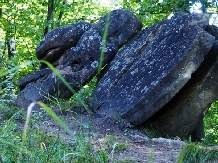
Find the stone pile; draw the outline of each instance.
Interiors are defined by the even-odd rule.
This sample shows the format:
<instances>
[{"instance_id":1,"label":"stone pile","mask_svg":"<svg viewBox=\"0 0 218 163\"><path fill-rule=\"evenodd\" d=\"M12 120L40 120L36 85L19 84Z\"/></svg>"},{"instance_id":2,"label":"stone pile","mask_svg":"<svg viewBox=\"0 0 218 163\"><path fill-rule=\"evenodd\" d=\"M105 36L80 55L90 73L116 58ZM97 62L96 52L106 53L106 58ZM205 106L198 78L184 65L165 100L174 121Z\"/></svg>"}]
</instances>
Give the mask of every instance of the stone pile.
<instances>
[{"instance_id":1,"label":"stone pile","mask_svg":"<svg viewBox=\"0 0 218 163\"><path fill-rule=\"evenodd\" d=\"M149 123L153 124L160 135L165 137L178 136L182 138L186 138L191 134L193 141L203 138L203 118L210 104L218 98L218 76L216 72L218 64L218 43L217 39L218 33L217 27L209 25L209 16L202 14L176 13L171 19L164 20L142 30L142 24L131 12L124 10L115 10L106 15L97 24L90 24L85 22L81 22L55 29L48 33L42 41L37 49L37 54L38 59L43 59L54 65L63 77L76 92L97 74L99 65L105 66L104 73L92 95L93 105L93 111L103 117L122 121L124 127L145 125ZM27 107L31 102L42 100L50 95L57 96L64 98L69 98L73 93L50 69L43 65L41 69L23 78L18 84L21 89L16 102L17 107ZM102 40L106 30L107 35L106 40ZM100 61L100 54L104 54L104 58Z\"/></svg>"}]
</instances>

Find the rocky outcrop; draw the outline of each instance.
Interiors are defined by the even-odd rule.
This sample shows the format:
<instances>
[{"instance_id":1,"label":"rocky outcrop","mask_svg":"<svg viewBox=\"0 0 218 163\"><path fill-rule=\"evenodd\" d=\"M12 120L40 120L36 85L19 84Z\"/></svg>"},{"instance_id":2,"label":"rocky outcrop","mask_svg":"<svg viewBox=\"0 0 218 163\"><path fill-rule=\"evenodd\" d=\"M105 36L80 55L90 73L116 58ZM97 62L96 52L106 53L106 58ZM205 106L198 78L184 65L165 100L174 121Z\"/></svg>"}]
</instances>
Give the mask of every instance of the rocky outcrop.
<instances>
[{"instance_id":1,"label":"rocky outcrop","mask_svg":"<svg viewBox=\"0 0 218 163\"><path fill-rule=\"evenodd\" d=\"M208 33L205 29L208 25L209 19L207 15L195 15L179 13L173 16L170 20L163 21L143 30L139 33L121 50L118 53L108 67L108 71L100 81L93 95L94 102L93 106L95 111L100 114L107 117L116 117L126 123L126 126L135 125L133 126L144 125L147 121L152 122L161 136L178 136L184 138L194 133L198 123L203 120L203 114L210 104L215 100L218 93L210 92L211 96L206 101L202 100L200 104L195 98L202 93L198 91L194 92L195 85L186 88L186 84L199 81L202 85L200 78L191 75L195 72L202 75L202 69L199 68L201 64L205 65L203 61L207 59L210 54L208 54L215 40L213 36ZM168 109L172 99L176 99L181 90L189 90L183 94L187 101L180 99L180 104L175 102L171 109ZM202 137L202 131L196 131L198 134L194 137ZM188 93L190 91L194 94L191 99ZM211 80L205 76L205 80ZM210 85L210 91L214 86ZM171 112L172 108L177 111ZM200 105L203 101L204 105Z\"/></svg>"},{"instance_id":2,"label":"rocky outcrop","mask_svg":"<svg viewBox=\"0 0 218 163\"><path fill-rule=\"evenodd\" d=\"M110 64L109 69L105 75L100 81L94 93L94 110L105 116L113 116L115 113L132 124L135 125L139 125L147 120L159 110L178 93L178 92L189 80L193 72L195 72L202 62L212 46L214 41L214 37L208 34L204 29L200 28L196 23L195 15L186 14L180 15L181 14L173 16L169 21L165 21L143 30L136 36L118 53ZM204 14L202 18L198 21L199 25L207 27L208 20ZM198 19L200 15L196 15Z\"/></svg>"},{"instance_id":3,"label":"rocky outcrop","mask_svg":"<svg viewBox=\"0 0 218 163\"><path fill-rule=\"evenodd\" d=\"M46 99L50 95L64 98L68 98L77 91L84 85L94 76L97 74L101 52L104 56L101 60L102 67L106 64L111 61L121 46L122 46L138 32L142 29L142 24L132 13L125 10L115 10L103 17L98 23L91 25L85 22L81 22L68 26L55 29L48 33L42 41L37 49L37 57L53 63L53 66L56 66L57 70L70 85L72 88L71 90L57 77L55 73L45 70L39 70L32 74L23 78L19 83L21 90L15 103L19 107L27 107L32 102ZM106 38L102 39L104 34L106 34Z\"/></svg>"},{"instance_id":4,"label":"rocky outcrop","mask_svg":"<svg viewBox=\"0 0 218 163\"><path fill-rule=\"evenodd\" d=\"M16 105L20 107L27 107L31 102L45 99L51 95L63 98L69 98L74 92L78 90L89 81L103 68L105 73L100 80L95 90L92 95L93 105L93 111L99 115L106 118L108 123L119 121L122 127L147 125L151 123L162 137L177 136L182 138L186 138L191 134L193 141L199 140L204 136L203 129L203 118L209 106L218 96L218 86L217 88L218 77L215 72L217 68L217 59L218 43L215 39L217 36L217 28L209 25L209 17L203 14L177 13L170 19L162 21L142 30L142 24L133 14L125 10L116 10L104 16L97 24L92 24L81 22L68 26L55 29L46 35L37 49L37 58L46 60L52 64L69 84L72 90L58 78L56 73L52 72L50 68L41 69L23 78L18 84L21 90L16 101Z\"/></svg>"},{"instance_id":5,"label":"rocky outcrop","mask_svg":"<svg viewBox=\"0 0 218 163\"><path fill-rule=\"evenodd\" d=\"M185 138L192 134L192 140L195 141L200 139L204 137L203 128L203 118L208 109L213 101L217 100L218 96L218 84L217 86L218 78L217 72L218 68L218 40L213 45L212 49L210 51L206 56L204 60L198 69L195 73L193 73L192 77L184 87L180 90L178 94L171 99L157 114L150 118L150 122L156 126L160 134L165 137L170 136L179 136Z\"/></svg>"}]
</instances>

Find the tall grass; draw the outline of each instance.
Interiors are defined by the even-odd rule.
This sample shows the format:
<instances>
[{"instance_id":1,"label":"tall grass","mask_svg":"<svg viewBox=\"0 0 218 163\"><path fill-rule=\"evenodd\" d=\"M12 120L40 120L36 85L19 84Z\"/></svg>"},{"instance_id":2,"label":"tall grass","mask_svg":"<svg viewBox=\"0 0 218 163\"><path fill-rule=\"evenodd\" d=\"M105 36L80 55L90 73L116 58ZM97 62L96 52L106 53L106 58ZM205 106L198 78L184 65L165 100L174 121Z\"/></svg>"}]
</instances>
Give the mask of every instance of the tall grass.
<instances>
[{"instance_id":1,"label":"tall grass","mask_svg":"<svg viewBox=\"0 0 218 163\"><path fill-rule=\"evenodd\" d=\"M22 118L26 120L23 131L22 133L21 127L17 126L16 122L10 118L16 119L17 117L13 115L1 123L0 136L0 149L4 149L0 151L0 158L5 162L73 162L100 162L107 162L108 159L107 154L103 149L95 149L91 146L90 142L85 137L82 132L78 135L75 135L65 122L56 115L51 108L50 108L45 104L41 102L31 103L27 110L26 118ZM70 145L67 143L62 142L60 138L55 136L49 137L44 132L33 129L28 127L30 121L35 121L32 123L36 123L35 119L31 119L32 107L36 104L40 105L52 119L56 121L58 125L62 127L73 139L73 143ZM53 71L67 87L73 91L73 90L70 86L53 66L48 64ZM84 101L80 100L79 100L85 108ZM17 119L20 121L24 122L23 120ZM3 73L6 75L8 73ZM10 110L10 107L7 108ZM42 62L46 63L45 61ZM21 113L20 111L17 112Z\"/></svg>"},{"instance_id":2,"label":"tall grass","mask_svg":"<svg viewBox=\"0 0 218 163\"><path fill-rule=\"evenodd\" d=\"M77 135L75 135L65 122L59 118L59 116L49 107L45 104L41 102L37 102L35 103L31 103L27 110L26 118L23 112L19 112L19 116L22 116L25 120L25 124L22 133L21 127L18 126L14 120L10 119L10 117L3 122L1 122L0 137L0 148L4 150L0 150L0 160L4 162L72 162L77 163L85 162L90 163L94 162L105 163L109 160L106 151L103 149L95 149L91 146L90 142L85 137L82 132ZM32 128L34 127L30 127L30 121L36 122L33 117L31 120L32 108L35 104L39 104L51 118L71 136L73 140L72 144L65 143L58 137L54 136L48 137L43 131ZM102 42L103 47L102 47L100 56L99 61L99 65L98 72L99 74L102 68L102 63L104 56L104 50L106 46L106 40L108 31L109 21L109 15L108 17ZM72 88L68 82L62 77L58 70L54 68L51 64L45 61L38 61L47 65L53 72L66 86L74 95L76 93ZM18 71L21 68L29 65L34 62L30 61L6 71L5 71L0 74L0 78L6 76L12 72ZM78 102L85 108L88 113L92 113L91 112L85 103L81 98L77 98ZM14 119L18 118L15 115ZM9 108L6 110L10 110L10 106Z\"/></svg>"},{"instance_id":3,"label":"tall grass","mask_svg":"<svg viewBox=\"0 0 218 163\"><path fill-rule=\"evenodd\" d=\"M208 150L199 145L193 144L187 144L182 150L180 154L179 160L178 163L217 163L218 161L218 150Z\"/></svg>"}]
</instances>

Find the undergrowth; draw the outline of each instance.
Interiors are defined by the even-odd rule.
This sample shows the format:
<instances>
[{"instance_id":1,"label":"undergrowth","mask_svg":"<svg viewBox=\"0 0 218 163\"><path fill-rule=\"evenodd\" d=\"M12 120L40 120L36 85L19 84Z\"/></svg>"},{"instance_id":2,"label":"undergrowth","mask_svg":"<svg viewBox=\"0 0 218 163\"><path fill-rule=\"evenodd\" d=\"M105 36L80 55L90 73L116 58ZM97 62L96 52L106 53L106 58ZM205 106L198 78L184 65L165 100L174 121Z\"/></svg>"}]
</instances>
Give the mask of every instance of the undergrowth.
<instances>
[{"instance_id":1,"label":"undergrowth","mask_svg":"<svg viewBox=\"0 0 218 163\"><path fill-rule=\"evenodd\" d=\"M211 150L206 149L199 145L195 144L187 144L182 150L180 154L179 160L178 163L217 163L218 161L218 151L217 149Z\"/></svg>"},{"instance_id":2,"label":"undergrowth","mask_svg":"<svg viewBox=\"0 0 218 163\"><path fill-rule=\"evenodd\" d=\"M211 107L210 107L208 112L206 114L204 118L205 132L205 137L203 141L203 144L206 145L217 145L218 143L218 101L217 101L213 103L212 103Z\"/></svg>"},{"instance_id":3,"label":"undergrowth","mask_svg":"<svg viewBox=\"0 0 218 163\"><path fill-rule=\"evenodd\" d=\"M0 123L0 160L5 163L18 162L69 162L82 163L80 162L89 163L95 162L100 163L108 161L107 154L103 149L94 149L90 142L83 133L82 131L76 135L72 136L72 142L67 142L65 141L57 135L47 133L41 130L37 123L39 121L40 115L31 118L29 124L26 139L22 141L24 131L23 130L25 119L25 112L16 110L13 114L2 117L1 115L1 119L5 119Z\"/></svg>"}]
</instances>

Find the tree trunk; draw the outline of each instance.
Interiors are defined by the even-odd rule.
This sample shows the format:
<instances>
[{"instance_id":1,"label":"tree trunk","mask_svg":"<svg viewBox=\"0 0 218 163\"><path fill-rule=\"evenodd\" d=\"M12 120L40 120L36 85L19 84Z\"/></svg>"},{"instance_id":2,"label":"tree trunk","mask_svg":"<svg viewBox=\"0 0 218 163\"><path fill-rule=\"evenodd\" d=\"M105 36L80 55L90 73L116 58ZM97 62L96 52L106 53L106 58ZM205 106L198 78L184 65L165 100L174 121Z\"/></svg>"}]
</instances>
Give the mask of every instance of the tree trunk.
<instances>
[{"instance_id":1,"label":"tree trunk","mask_svg":"<svg viewBox=\"0 0 218 163\"><path fill-rule=\"evenodd\" d=\"M0 8L0 19L2 16L2 8Z\"/></svg>"},{"instance_id":2,"label":"tree trunk","mask_svg":"<svg viewBox=\"0 0 218 163\"><path fill-rule=\"evenodd\" d=\"M44 31L44 35L46 35L46 33L50 30L51 26L50 28L50 22L52 19L53 18L54 4L55 1L53 0L48 0L48 7L47 22L47 26L46 26Z\"/></svg>"},{"instance_id":3,"label":"tree trunk","mask_svg":"<svg viewBox=\"0 0 218 163\"><path fill-rule=\"evenodd\" d=\"M58 28L60 26L62 17L63 17L64 12L65 11L61 10L58 17ZM66 0L63 1L63 7L66 3Z\"/></svg>"}]
</instances>

